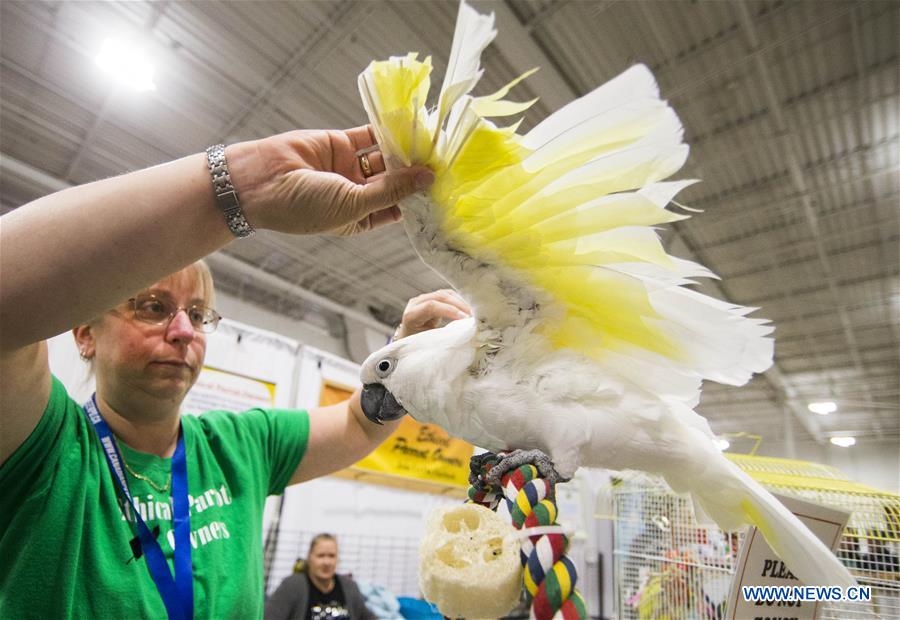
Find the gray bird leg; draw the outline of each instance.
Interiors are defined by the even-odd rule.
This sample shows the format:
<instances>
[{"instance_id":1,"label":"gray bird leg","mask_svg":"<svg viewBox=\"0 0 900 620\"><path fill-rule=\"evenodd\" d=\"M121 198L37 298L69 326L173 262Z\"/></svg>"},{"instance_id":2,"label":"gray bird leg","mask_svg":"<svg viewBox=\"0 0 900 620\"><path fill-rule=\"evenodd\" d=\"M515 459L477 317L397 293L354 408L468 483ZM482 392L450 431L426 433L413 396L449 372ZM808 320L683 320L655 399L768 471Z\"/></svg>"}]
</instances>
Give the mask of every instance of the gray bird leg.
<instances>
[{"instance_id":1,"label":"gray bird leg","mask_svg":"<svg viewBox=\"0 0 900 620\"><path fill-rule=\"evenodd\" d=\"M503 475L525 464L532 464L537 468L542 477L549 481L553 485L570 480L570 478L563 478L556 470L550 457L538 449L522 450L517 449L510 452L488 453L471 457L471 468L479 467L486 461L497 459L496 463L487 473L482 475L481 480L483 485L490 488L500 488Z\"/></svg>"}]
</instances>

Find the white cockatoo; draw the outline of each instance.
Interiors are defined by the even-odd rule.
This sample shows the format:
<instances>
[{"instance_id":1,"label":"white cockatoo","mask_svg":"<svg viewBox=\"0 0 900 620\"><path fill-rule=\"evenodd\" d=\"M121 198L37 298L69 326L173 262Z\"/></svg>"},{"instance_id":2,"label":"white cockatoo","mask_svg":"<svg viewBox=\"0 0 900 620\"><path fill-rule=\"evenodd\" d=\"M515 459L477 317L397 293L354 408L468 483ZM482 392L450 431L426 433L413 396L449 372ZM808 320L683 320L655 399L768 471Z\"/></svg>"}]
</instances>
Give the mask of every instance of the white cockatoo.
<instances>
[{"instance_id":1,"label":"white cockatoo","mask_svg":"<svg viewBox=\"0 0 900 620\"><path fill-rule=\"evenodd\" d=\"M360 91L387 165L428 164L436 173L433 188L400 202L405 229L418 254L469 302L476 316L390 343L367 358L361 370L363 411L373 421L393 420L407 413L487 450L539 449L550 456L560 476L571 477L579 466L642 470L663 476L676 492L690 493L695 505L727 531L752 522L796 575L807 584L850 586L855 581L832 553L776 499L720 453L706 419L694 412L703 378L738 386L773 363L772 329L764 320L747 318L752 309L723 302L684 287L695 277L713 276L703 266L667 255L652 227L688 217L667 209L674 196L693 181L663 181L682 166L688 154L679 118L660 96L651 71L639 64L553 114L522 137L513 126L500 128L487 118L518 114L531 105L503 99L521 77L492 95L476 97L469 94L481 75L480 54L496 34L493 19L461 3L448 67L436 106L426 108L431 64L413 53L370 64L359 78Z\"/></svg>"}]
</instances>

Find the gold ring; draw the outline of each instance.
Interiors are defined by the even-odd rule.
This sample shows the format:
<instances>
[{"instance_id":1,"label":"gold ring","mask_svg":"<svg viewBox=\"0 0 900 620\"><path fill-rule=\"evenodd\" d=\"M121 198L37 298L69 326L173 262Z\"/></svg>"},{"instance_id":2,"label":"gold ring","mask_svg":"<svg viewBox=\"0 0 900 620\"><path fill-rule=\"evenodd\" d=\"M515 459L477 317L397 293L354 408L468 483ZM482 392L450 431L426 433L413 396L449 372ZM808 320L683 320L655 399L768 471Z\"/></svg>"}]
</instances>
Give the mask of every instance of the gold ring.
<instances>
[{"instance_id":1,"label":"gold ring","mask_svg":"<svg viewBox=\"0 0 900 620\"><path fill-rule=\"evenodd\" d=\"M363 153L358 157L362 171L363 177L366 178L372 176L373 172L370 162L368 158L367 154Z\"/></svg>"}]
</instances>

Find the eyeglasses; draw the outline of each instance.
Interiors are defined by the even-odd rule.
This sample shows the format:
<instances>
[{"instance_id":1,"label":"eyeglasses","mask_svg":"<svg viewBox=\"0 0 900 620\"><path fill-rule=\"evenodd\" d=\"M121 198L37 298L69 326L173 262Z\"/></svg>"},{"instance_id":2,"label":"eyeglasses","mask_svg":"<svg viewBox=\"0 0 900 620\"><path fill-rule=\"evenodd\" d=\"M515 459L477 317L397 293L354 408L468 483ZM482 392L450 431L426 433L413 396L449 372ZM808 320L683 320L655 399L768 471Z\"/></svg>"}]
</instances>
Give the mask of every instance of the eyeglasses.
<instances>
[{"instance_id":1,"label":"eyeglasses","mask_svg":"<svg viewBox=\"0 0 900 620\"><path fill-rule=\"evenodd\" d=\"M211 333L215 331L219 322L222 317L214 309L201 305L194 305L186 307L177 306L169 300L150 293L139 295L128 300L134 312L134 319L147 323L157 325L167 324L176 316L179 311L184 310L195 331L206 333Z\"/></svg>"}]
</instances>

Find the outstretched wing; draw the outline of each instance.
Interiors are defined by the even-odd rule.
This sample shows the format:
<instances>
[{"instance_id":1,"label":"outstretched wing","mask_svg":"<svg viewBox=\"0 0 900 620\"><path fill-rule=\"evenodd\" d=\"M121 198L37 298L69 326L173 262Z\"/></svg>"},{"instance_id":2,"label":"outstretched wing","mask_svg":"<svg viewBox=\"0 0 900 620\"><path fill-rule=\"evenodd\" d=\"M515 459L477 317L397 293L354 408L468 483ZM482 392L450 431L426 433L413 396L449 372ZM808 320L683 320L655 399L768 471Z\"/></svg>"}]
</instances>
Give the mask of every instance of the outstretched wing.
<instances>
[{"instance_id":1,"label":"outstretched wing","mask_svg":"<svg viewBox=\"0 0 900 620\"><path fill-rule=\"evenodd\" d=\"M437 106L426 109L431 63L412 54L370 64L358 81L364 104L389 164L423 163L435 169L437 179L428 196L417 196L402 203L406 229L420 256L466 296L476 310L482 329L511 338L525 331L542 335L553 347L574 349L651 391L692 400L702 378L740 385L772 364L771 328L764 320L747 318L750 309L722 302L687 288L693 277L715 277L702 266L667 255L653 227L688 217L667 209L674 196L693 181L664 181L682 166L688 154L680 121L660 95L651 71L638 64L594 91L562 108L523 136L516 133L517 125L500 128L488 118L518 114L530 105L503 99L521 77L491 96L473 97L469 93L481 74L479 55L495 34L492 16L482 16L462 2L448 69Z\"/></svg>"}]
</instances>

